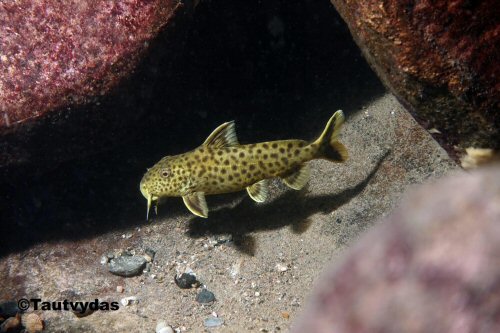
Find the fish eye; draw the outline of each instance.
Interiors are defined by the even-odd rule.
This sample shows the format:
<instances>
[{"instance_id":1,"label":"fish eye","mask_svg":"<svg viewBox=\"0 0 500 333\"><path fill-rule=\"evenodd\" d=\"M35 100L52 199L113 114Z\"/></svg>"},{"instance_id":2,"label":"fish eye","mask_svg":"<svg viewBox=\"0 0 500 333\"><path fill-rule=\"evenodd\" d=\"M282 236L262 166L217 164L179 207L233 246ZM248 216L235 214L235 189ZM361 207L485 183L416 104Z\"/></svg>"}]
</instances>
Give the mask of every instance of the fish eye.
<instances>
[{"instance_id":1,"label":"fish eye","mask_svg":"<svg viewBox=\"0 0 500 333\"><path fill-rule=\"evenodd\" d=\"M170 176L170 170L166 168L161 171L161 175L164 177L166 177Z\"/></svg>"}]
</instances>

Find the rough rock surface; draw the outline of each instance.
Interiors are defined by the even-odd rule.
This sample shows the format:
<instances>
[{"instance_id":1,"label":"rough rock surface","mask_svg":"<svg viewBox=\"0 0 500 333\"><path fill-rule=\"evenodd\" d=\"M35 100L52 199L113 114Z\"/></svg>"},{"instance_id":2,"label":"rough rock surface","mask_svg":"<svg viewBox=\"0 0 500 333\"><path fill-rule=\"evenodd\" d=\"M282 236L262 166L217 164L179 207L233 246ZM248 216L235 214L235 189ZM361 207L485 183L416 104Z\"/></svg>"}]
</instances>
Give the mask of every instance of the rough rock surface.
<instances>
[{"instance_id":1,"label":"rough rock surface","mask_svg":"<svg viewBox=\"0 0 500 333\"><path fill-rule=\"evenodd\" d=\"M20 223L1 242L10 249L4 248L0 260L0 300L39 297L49 300L68 299L82 301L104 300L115 301L134 295L139 301L114 311L97 311L81 319L66 311L44 311L43 318L48 332L101 332L105 328L110 331L144 332L153 331L158 321L163 320L174 328L196 332L204 330L204 320L215 312L224 324L216 330L224 332L284 331L296 317L314 281L328 262L335 258L379 217L387 214L408 187L445 174L457 167L442 148L413 119L391 95L385 95L349 113L341 137L350 152L350 160L342 165L320 160L311 162L312 177L308 187L301 191L290 190L277 181L272 183L269 200L257 205L244 192L206 198L211 209L209 220L195 217L184 207L181 198L166 200L159 207L159 215L149 222L145 222L145 202L138 191L137 186L144 169L138 175L115 179L114 186L129 194L126 201L111 187L106 187L103 197L91 187L91 199L102 209L92 216L77 206L85 200L82 190L74 208L68 198L60 203L55 199L45 200L31 199L26 190L15 204L35 200L38 208L32 208L27 212L38 217L26 226ZM157 251L150 271L139 276L125 278L113 275L99 261L103 254L124 249L138 250L147 248ZM323 105L315 115L296 119L301 128L306 127L312 138L321 132L324 123L337 107ZM175 284L174 276L192 270L203 284L200 288L182 289ZM248 142L253 128L261 128L265 122L282 122L281 118L275 120L263 118L252 126L236 122L240 143ZM208 305L197 304L196 297L203 287L214 293L216 301ZM41 193L46 194L64 187L51 180L54 189L40 184ZM200 140L213 130L204 124ZM118 177L120 169L116 166L109 175ZM60 215L46 217L51 207ZM261 138L269 138L273 133L265 132ZM117 286L123 286L124 293L117 292Z\"/></svg>"},{"instance_id":2,"label":"rough rock surface","mask_svg":"<svg viewBox=\"0 0 500 333\"><path fill-rule=\"evenodd\" d=\"M130 77L144 54L150 49L155 39L172 20L174 14L181 6L180 2L171 0L90 1L86 0L57 1L49 0L23 0L19 1L1 1L0 6L0 96L0 167L27 162L37 163L45 159L53 163L82 153L76 147L86 146L87 150L96 149L91 143L111 134L114 129L138 117L141 109L128 95L140 88L140 84L120 86L122 95L118 94L109 101L103 98L116 90L125 77ZM101 147L107 146L103 140Z\"/></svg>"},{"instance_id":3,"label":"rough rock surface","mask_svg":"<svg viewBox=\"0 0 500 333\"><path fill-rule=\"evenodd\" d=\"M418 1L410 2L394 0L378 1L357 1L331 0L349 26L354 37L368 61L382 80L400 100L412 110L421 124L428 129L434 128L440 131L435 138L449 148L457 144L463 149L469 147L500 149L500 143L500 46L500 7L496 0L481 1L476 3L465 0L451 1Z\"/></svg>"},{"instance_id":4,"label":"rough rock surface","mask_svg":"<svg viewBox=\"0 0 500 333\"><path fill-rule=\"evenodd\" d=\"M500 331L500 164L468 174L460 174L421 188L406 198L399 208L366 235L324 276L319 280L309 304L292 331L297 332L494 332Z\"/></svg>"}]
</instances>

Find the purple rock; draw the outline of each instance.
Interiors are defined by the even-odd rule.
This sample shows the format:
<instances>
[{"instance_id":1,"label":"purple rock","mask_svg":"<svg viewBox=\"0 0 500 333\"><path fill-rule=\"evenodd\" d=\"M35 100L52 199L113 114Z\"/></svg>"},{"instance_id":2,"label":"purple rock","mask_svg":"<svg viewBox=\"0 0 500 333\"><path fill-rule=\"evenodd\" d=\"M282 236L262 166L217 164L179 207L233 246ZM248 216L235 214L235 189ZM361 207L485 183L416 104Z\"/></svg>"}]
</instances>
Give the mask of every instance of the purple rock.
<instances>
[{"instance_id":1,"label":"purple rock","mask_svg":"<svg viewBox=\"0 0 500 333\"><path fill-rule=\"evenodd\" d=\"M133 124L138 107L137 102L130 102L130 96L142 88L136 84L110 102L103 101L103 97L121 90L123 81L133 73L157 36L172 22L174 15L183 6L176 0L129 0L125 1L89 0L58 1L54 0L22 0L18 1L4 1L0 3L0 101L0 167L28 162L63 160L80 152L71 148L84 146L83 150L108 145L101 138Z\"/></svg>"},{"instance_id":2,"label":"purple rock","mask_svg":"<svg viewBox=\"0 0 500 333\"><path fill-rule=\"evenodd\" d=\"M499 332L500 285L500 169L497 164L496 168L486 169L470 174L457 175L423 187L409 197L383 222L367 234L344 255L318 282L310 302L299 320L295 324L291 332Z\"/></svg>"}]
</instances>

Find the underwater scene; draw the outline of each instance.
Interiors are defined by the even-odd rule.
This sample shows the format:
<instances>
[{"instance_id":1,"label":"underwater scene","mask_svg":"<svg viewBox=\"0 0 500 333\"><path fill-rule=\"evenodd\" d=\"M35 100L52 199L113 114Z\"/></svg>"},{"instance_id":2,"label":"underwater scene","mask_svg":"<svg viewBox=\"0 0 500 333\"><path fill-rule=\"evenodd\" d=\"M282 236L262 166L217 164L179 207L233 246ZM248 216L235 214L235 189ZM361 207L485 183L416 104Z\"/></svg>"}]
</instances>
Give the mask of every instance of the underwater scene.
<instances>
[{"instance_id":1,"label":"underwater scene","mask_svg":"<svg viewBox=\"0 0 500 333\"><path fill-rule=\"evenodd\" d=\"M500 5L495 1L402 1L280 0L252 1L223 0L1 0L0 5L0 332L324 332L500 332Z\"/></svg>"}]
</instances>

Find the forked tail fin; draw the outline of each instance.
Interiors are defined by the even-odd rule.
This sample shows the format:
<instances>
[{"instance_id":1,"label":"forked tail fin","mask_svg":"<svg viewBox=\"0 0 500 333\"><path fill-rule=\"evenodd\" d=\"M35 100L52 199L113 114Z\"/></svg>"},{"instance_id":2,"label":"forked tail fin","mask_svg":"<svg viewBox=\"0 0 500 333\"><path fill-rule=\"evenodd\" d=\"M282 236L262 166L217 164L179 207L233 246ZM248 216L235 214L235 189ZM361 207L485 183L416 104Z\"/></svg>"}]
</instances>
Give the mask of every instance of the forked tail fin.
<instances>
[{"instance_id":1,"label":"forked tail fin","mask_svg":"<svg viewBox=\"0 0 500 333\"><path fill-rule=\"evenodd\" d=\"M338 109L329 120L323 132L317 140L313 144L318 145L317 157L328 160L334 162L345 162L348 158L348 152L346 148L343 144L338 141L338 136L345 119L342 111Z\"/></svg>"}]
</instances>

